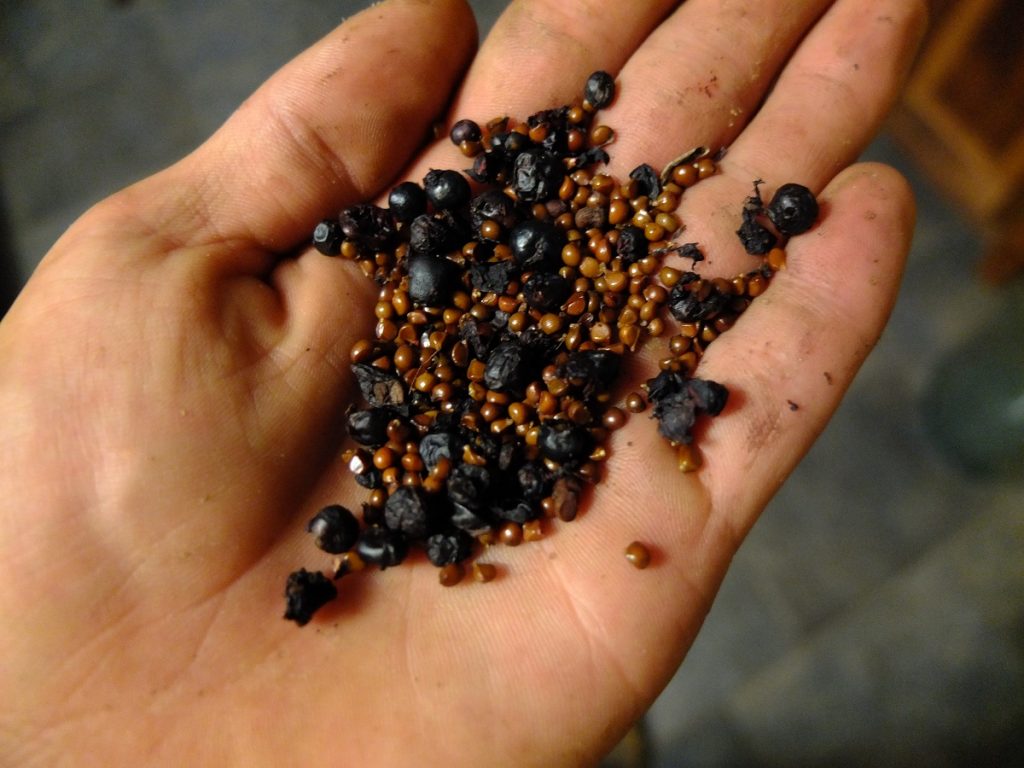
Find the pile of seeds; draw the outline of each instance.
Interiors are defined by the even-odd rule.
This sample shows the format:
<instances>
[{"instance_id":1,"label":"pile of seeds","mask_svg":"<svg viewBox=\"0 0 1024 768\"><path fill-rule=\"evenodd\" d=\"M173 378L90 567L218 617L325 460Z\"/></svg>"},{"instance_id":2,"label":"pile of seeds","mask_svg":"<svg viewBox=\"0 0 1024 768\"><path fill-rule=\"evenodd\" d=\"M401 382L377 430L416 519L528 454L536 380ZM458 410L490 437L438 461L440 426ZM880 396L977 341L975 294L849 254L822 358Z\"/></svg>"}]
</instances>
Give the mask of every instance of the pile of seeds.
<instances>
[{"instance_id":1,"label":"pile of seeds","mask_svg":"<svg viewBox=\"0 0 1024 768\"><path fill-rule=\"evenodd\" d=\"M455 123L449 137L473 163L468 171L431 170L420 184L405 181L390 192L387 208L361 203L316 226L312 242L321 253L353 260L379 285L375 333L351 347L351 365L365 402L347 413L348 433L358 446L345 452L347 466L367 493L360 518L341 505L326 506L307 525L319 548L335 556L334 579L373 564L383 569L403 562L411 548L423 549L445 586L460 582L470 561L476 581L494 578L494 565L473 560L480 549L498 542L512 546L541 537L546 519L574 520L583 488L600 480L608 435L650 404L660 432L677 450L680 470L697 469L700 455L692 448L692 430L698 416L719 414L729 397L724 385L693 377L704 348L732 325L784 263L783 238L806 230L818 216L814 196L800 185L784 185L766 207L755 183L738 234L749 252L766 257L759 268L730 279L711 279L663 264L671 252L697 263L705 258L697 244L674 241L683 228L675 212L685 191L717 170L710 153L701 147L678 158L660 173L648 165L638 166L623 183L596 169L609 161L605 148L615 133L595 117L614 97L614 79L600 71L588 79L580 102L536 113L521 123L502 116L482 126L468 119ZM624 355L666 331L665 308L679 322L657 376L616 405L615 388ZM285 617L302 625L338 593L332 580L319 571L301 569L287 578ZM650 558L642 544L632 543L627 558L642 568Z\"/></svg>"}]
</instances>

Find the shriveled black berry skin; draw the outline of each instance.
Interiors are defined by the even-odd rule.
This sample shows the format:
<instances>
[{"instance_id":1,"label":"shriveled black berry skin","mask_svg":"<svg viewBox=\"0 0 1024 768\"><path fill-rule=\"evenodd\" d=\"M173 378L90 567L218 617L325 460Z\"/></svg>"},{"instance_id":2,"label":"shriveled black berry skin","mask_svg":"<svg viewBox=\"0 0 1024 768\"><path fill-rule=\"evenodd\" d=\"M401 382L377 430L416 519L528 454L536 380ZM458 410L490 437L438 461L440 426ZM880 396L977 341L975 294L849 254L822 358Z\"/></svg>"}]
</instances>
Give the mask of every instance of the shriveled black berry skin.
<instances>
[{"instance_id":1,"label":"shriveled black berry skin","mask_svg":"<svg viewBox=\"0 0 1024 768\"><path fill-rule=\"evenodd\" d=\"M697 322L713 318L717 315L728 305L730 297L716 289L712 290L706 298L702 299L694 292L689 289L687 284L678 283L670 292L667 304L670 312L676 320L682 323L688 323Z\"/></svg>"},{"instance_id":2,"label":"shriveled black berry skin","mask_svg":"<svg viewBox=\"0 0 1024 768\"><path fill-rule=\"evenodd\" d=\"M460 240L462 236L457 222L452 218L444 215L434 216L423 214L415 218L409 225L409 245L414 252L435 255L443 255L461 246Z\"/></svg>"},{"instance_id":3,"label":"shriveled black berry skin","mask_svg":"<svg viewBox=\"0 0 1024 768\"><path fill-rule=\"evenodd\" d=\"M406 181L393 188L389 194L388 201L389 209L396 220L407 224L427 211L427 195L420 185L412 181Z\"/></svg>"},{"instance_id":4,"label":"shriveled black berry skin","mask_svg":"<svg viewBox=\"0 0 1024 768\"><path fill-rule=\"evenodd\" d=\"M629 177L637 183L638 193L652 198L660 194L661 188L660 178L656 170L648 164L641 164L635 168L630 172Z\"/></svg>"},{"instance_id":5,"label":"shriveled black berry skin","mask_svg":"<svg viewBox=\"0 0 1024 768\"><path fill-rule=\"evenodd\" d=\"M338 220L345 238L365 248L375 250L387 247L393 240L395 233L394 221L390 211L368 203L354 205L344 209L339 215Z\"/></svg>"},{"instance_id":6,"label":"shriveled black berry skin","mask_svg":"<svg viewBox=\"0 0 1024 768\"><path fill-rule=\"evenodd\" d=\"M736 233L748 254L755 255L766 255L777 243L777 238L772 232L758 222L756 218L744 216L743 223Z\"/></svg>"},{"instance_id":7,"label":"shriveled black berry skin","mask_svg":"<svg viewBox=\"0 0 1024 768\"><path fill-rule=\"evenodd\" d=\"M486 507L491 483L491 473L486 467L467 464L460 464L452 472L448 479L447 488L449 499L472 510L480 510Z\"/></svg>"},{"instance_id":8,"label":"shriveled black berry skin","mask_svg":"<svg viewBox=\"0 0 1024 768\"><path fill-rule=\"evenodd\" d=\"M600 70L592 73L586 81L583 96L596 109L603 109L610 104L615 94L615 86L614 79L609 73Z\"/></svg>"},{"instance_id":9,"label":"shriveled black berry skin","mask_svg":"<svg viewBox=\"0 0 1024 768\"><path fill-rule=\"evenodd\" d=\"M427 539L425 548L427 557L433 565L440 567L447 565L464 561L472 554L473 540L470 535L460 530L435 534Z\"/></svg>"},{"instance_id":10,"label":"shriveled black berry skin","mask_svg":"<svg viewBox=\"0 0 1024 768\"><path fill-rule=\"evenodd\" d=\"M819 215L819 206L813 193L805 186L794 183L788 183L780 186L767 206L767 215L778 230L783 234L789 236L799 235L811 228Z\"/></svg>"},{"instance_id":11,"label":"shriveled black berry skin","mask_svg":"<svg viewBox=\"0 0 1024 768\"><path fill-rule=\"evenodd\" d=\"M509 245L512 251L513 257L519 266L525 269L541 269L553 271L561 265L561 251L565 241L565 234L550 222L535 220L528 220L516 226L509 234Z\"/></svg>"},{"instance_id":12,"label":"shriveled black berry skin","mask_svg":"<svg viewBox=\"0 0 1024 768\"><path fill-rule=\"evenodd\" d=\"M480 126L474 121L470 119L461 119L452 126L449 137L452 142L457 145L467 142L476 142L481 140L482 136L482 132Z\"/></svg>"},{"instance_id":13,"label":"shriveled black berry skin","mask_svg":"<svg viewBox=\"0 0 1024 768\"><path fill-rule=\"evenodd\" d=\"M405 558L408 552L408 543L404 534L381 525L371 525L364 528L356 545L356 551L364 562L378 565L382 570L400 564Z\"/></svg>"},{"instance_id":14,"label":"shriveled black berry skin","mask_svg":"<svg viewBox=\"0 0 1024 768\"><path fill-rule=\"evenodd\" d=\"M560 463L577 462L585 460L591 452L594 446L593 437L587 428L568 421L553 421L541 425L538 441L538 447L544 456Z\"/></svg>"},{"instance_id":15,"label":"shriveled black berry skin","mask_svg":"<svg viewBox=\"0 0 1024 768\"><path fill-rule=\"evenodd\" d=\"M694 378L687 381L687 388L698 410L712 416L717 416L725 407L728 401L729 391L725 386L712 380Z\"/></svg>"},{"instance_id":16,"label":"shriveled black berry skin","mask_svg":"<svg viewBox=\"0 0 1024 768\"><path fill-rule=\"evenodd\" d=\"M519 274L519 267L512 260L484 263L474 263L470 265L470 278L472 287L487 292L503 293L512 279Z\"/></svg>"},{"instance_id":17,"label":"shriveled black berry skin","mask_svg":"<svg viewBox=\"0 0 1024 768\"><path fill-rule=\"evenodd\" d=\"M316 545L321 549L331 554L339 554L349 550L355 544L359 534L359 524L352 512L343 506L335 504L324 507L307 523L307 531L314 536Z\"/></svg>"},{"instance_id":18,"label":"shriveled black berry skin","mask_svg":"<svg viewBox=\"0 0 1024 768\"><path fill-rule=\"evenodd\" d=\"M513 168L513 186L519 199L530 202L549 199L555 196L564 178L564 166L557 155L542 148L533 148L520 152L516 157Z\"/></svg>"},{"instance_id":19,"label":"shriveled black berry skin","mask_svg":"<svg viewBox=\"0 0 1024 768\"><path fill-rule=\"evenodd\" d=\"M642 229L634 225L627 225L620 230L619 236L616 246L616 255L621 259L623 264L627 266L640 260L648 255L648 242Z\"/></svg>"},{"instance_id":20,"label":"shriveled black berry skin","mask_svg":"<svg viewBox=\"0 0 1024 768\"><path fill-rule=\"evenodd\" d=\"M423 187L430 203L438 210L452 210L464 205L469 201L471 194L471 189L467 180L461 173L451 170L430 170L424 178Z\"/></svg>"},{"instance_id":21,"label":"shriveled black berry skin","mask_svg":"<svg viewBox=\"0 0 1024 768\"><path fill-rule=\"evenodd\" d=\"M484 376L484 382L491 390L506 392L514 392L525 386L528 382L529 373L528 369L531 356L530 351L522 344L517 341L511 340L496 346L487 359Z\"/></svg>"},{"instance_id":22,"label":"shriveled black berry skin","mask_svg":"<svg viewBox=\"0 0 1024 768\"><path fill-rule=\"evenodd\" d=\"M424 495L419 489L410 487L401 487L393 492L388 498L384 510L384 518L386 526L393 531L399 531L412 539L422 539L428 535L430 527L430 512Z\"/></svg>"},{"instance_id":23,"label":"shriveled black berry skin","mask_svg":"<svg viewBox=\"0 0 1024 768\"><path fill-rule=\"evenodd\" d=\"M388 440L386 429L390 417L386 410L373 408L362 410L353 410L348 413L346 419L346 425L349 435L357 442L363 445L374 446L383 445Z\"/></svg>"},{"instance_id":24,"label":"shriveled black berry skin","mask_svg":"<svg viewBox=\"0 0 1024 768\"><path fill-rule=\"evenodd\" d=\"M295 622L299 626L303 626L309 622L316 611L324 605L337 597L337 590L333 583L321 572L311 572L301 569L289 575L285 588L286 606L284 618Z\"/></svg>"},{"instance_id":25,"label":"shriveled black berry skin","mask_svg":"<svg viewBox=\"0 0 1024 768\"><path fill-rule=\"evenodd\" d=\"M453 526L474 536L493 529L493 522L486 511L470 509L464 505L453 502L449 521Z\"/></svg>"},{"instance_id":26,"label":"shriveled black berry skin","mask_svg":"<svg viewBox=\"0 0 1024 768\"><path fill-rule=\"evenodd\" d=\"M478 230L485 221L492 220L499 224L503 229L507 230L513 227L517 220L514 203L503 191L495 189L489 189L474 197L469 207L472 226Z\"/></svg>"},{"instance_id":27,"label":"shriveled black berry skin","mask_svg":"<svg viewBox=\"0 0 1024 768\"><path fill-rule=\"evenodd\" d=\"M333 256L339 254L344 237L340 223L335 219L327 219L318 223L313 232L312 241L315 248L324 255Z\"/></svg>"}]
</instances>

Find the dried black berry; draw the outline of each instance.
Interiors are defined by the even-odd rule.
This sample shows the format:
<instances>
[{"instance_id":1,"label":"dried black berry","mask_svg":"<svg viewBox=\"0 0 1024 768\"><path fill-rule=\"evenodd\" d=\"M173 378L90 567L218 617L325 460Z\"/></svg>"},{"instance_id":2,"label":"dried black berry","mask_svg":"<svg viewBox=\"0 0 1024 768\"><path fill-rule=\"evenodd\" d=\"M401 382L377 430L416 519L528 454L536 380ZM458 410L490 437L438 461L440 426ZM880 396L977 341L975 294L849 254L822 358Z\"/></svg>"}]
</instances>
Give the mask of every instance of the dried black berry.
<instances>
[{"instance_id":1,"label":"dried black berry","mask_svg":"<svg viewBox=\"0 0 1024 768\"><path fill-rule=\"evenodd\" d=\"M473 540L471 536L460 530L435 534L427 539L425 548L427 557L433 565L440 567L466 560L472 554Z\"/></svg>"},{"instance_id":2,"label":"dried black berry","mask_svg":"<svg viewBox=\"0 0 1024 768\"><path fill-rule=\"evenodd\" d=\"M389 209L396 220L405 223L409 223L417 217L426 213L427 207L427 197L423 188L413 181L406 181L396 186L390 193L388 199Z\"/></svg>"},{"instance_id":3,"label":"dried black berry","mask_svg":"<svg viewBox=\"0 0 1024 768\"><path fill-rule=\"evenodd\" d=\"M739 237L747 253L754 255L766 255L777 243L777 236L761 223L759 219L765 215L764 204L758 187L764 182L758 179L754 184L753 194L746 199L741 212L742 222L736 233Z\"/></svg>"},{"instance_id":4,"label":"dried black berry","mask_svg":"<svg viewBox=\"0 0 1024 768\"><path fill-rule=\"evenodd\" d=\"M549 493L552 480L552 475L544 466L537 462L530 461L522 463L517 472L517 481L522 494L525 499L532 502L538 502Z\"/></svg>"},{"instance_id":5,"label":"dried black berry","mask_svg":"<svg viewBox=\"0 0 1024 768\"><path fill-rule=\"evenodd\" d=\"M672 394L683 392L686 384L686 380L680 373L669 370L663 370L656 376L645 383L645 387L647 391L649 400L655 404Z\"/></svg>"},{"instance_id":6,"label":"dried black berry","mask_svg":"<svg viewBox=\"0 0 1024 768\"><path fill-rule=\"evenodd\" d=\"M506 163L502 153L489 150L476 156L471 168L466 170L466 174L473 180L481 184L497 182L506 167Z\"/></svg>"},{"instance_id":7,"label":"dried black berry","mask_svg":"<svg viewBox=\"0 0 1024 768\"><path fill-rule=\"evenodd\" d=\"M484 381L488 388L496 391L507 392L514 392L520 390L528 384L532 366L530 352L521 342L512 340L497 345L488 357L485 368Z\"/></svg>"},{"instance_id":8,"label":"dried black berry","mask_svg":"<svg viewBox=\"0 0 1024 768\"><path fill-rule=\"evenodd\" d=\"M777 238L772 232L758 222L757 220L744 214L743 222L736 233L739 237L746 252L752 255L766 255L777 243Z\"/></svg>"},{"instance_id":9,"label":"dried black berry","mask_svg":"<svg viewBox=\"0 0 1024 768\"><path fill-rule=\"evenodd\" d=\"M324 605L337 597L337 590L333 583L321 572L308 572L304 568L290 574L287 580L285 593L286 603L285 619L295 621L299 626L303 626L309 622L316 611Z\"/></svg>"},{"instance_id":10,"label":"dried black berry","mask_svg":"<svg viewBox=\"0 0 1024 768\"><path fill-rule=\"evenodd\" d=\"M520 152L514 161L512 185L519 199L530 202L547 199L555 196L564 179L565 169L557 155L542 148L535 148Z\"/></svg>"},{"instance_id":11,"label":"dried black berry","mask_svg":"<svg viewBox=\"0 0 1024 768\"><path fill-rule=\"evenodd\" d=\"M428 535L430 527L430 512L423 492L416 488L403 486L391 493L386 502L384 512L385 523L388 528L395 531L400 531L411 539L422 539Z\"/></svg>"},{"instance_id":12,"label":"dried black berry","mask_svg":"<svg viewBox=\"0 0 1024 768\"><path fill-rule=\"evenodd\" d=\"M362 445L373 446L383 445L388 439L386 430L387 424L391 417L384 409L367 409L365 410L353 410L348 413L346 420L347 431L354 440Z\"/></svg>"},{"instance_id":13,"label":"dried black berry","mask_svg":"<svg viewBox=\"0 0 1024 768\"><path fill-rule=\"evenodd\" d=\"M423 187L429 201L437 210L454 210L464 205L469 201L471 194L471 189L467 180L461 173L451 170L430 170L423 179Z\"/></svg>"},{"instance_id":14,"label":"dried black berry","mask_svg":"<svg viewBox=\"0 0 1024 768\"><path fill-rule=\"evenodd\" d=\"M362 560L368 563L377 565L382 569L400 564L406 557L408 550L408 544L404 534L381 525L371 525L364 528L356 545L356 551Z\"/></svg>"},{"instance_id":15,"label":"dried black berry","mask_svg":"<svg viewBox=\"0 0 1024 768\"><path fill-rule=\"evenodd\" d=\"M328 219L318 223L313 232L312 241L315 248L324 255L333 256L339 254L341 245L344 238L340 223L335 219Z\"/></svg>"},{"instance_id":16,"label":"dried black berry","mask_svg":"<svg viewBox=\"0 0 1024 768\"><path fill-rule=\"evenodd\" d=\"M493 529L493 522L483 510L475 510L454 501L449 521L453 526L474 536Z\"/></svg>"},{"instance_id":17,"label":"dried black berry","mask_svg":"<svg viewBox=\"0 0 1024 768\"><path fill-rule=\"evenodd\" d=\"M392 372L386 371L366 363L355 363L351 367L364 398L374 407L379 407L404 404L406 398L406 390L402 380Z\"/></svg>"},{"instance_id":18,"label":"dried black berry","mask_svg":"<svg viewBox=\"0 0 1024 768\"><path fill-rule=\"evenodd\" d=\"M819 207L814 195L807 187L794 183L788 183L778 189L767 207L767 215L778 230L783 234L789 236L798 235L806 231L813 225L819 214Z\"/></svg>"},{"instance_id":19,"label":"dried black berry","mask_svg":"<svg viewBox=\"0 0 1024 768\"><path fill-rule=\"evenodd\" d=\"M357 484L364 488L373 489L383 487L383 476L381 471L372 466L368 466L364 471L355 474L354 477Z\"/></svg>"},{"instance_id":20,"label":"dried black berry","mask_svg":"<svg viewBox=\"0 0 1024 768\"><path fill-rule=\"evenodd\" d=\"M409 245L414 252L438 256L442 256L455 249L460 247L460 234L457 224L450 219L443 217L437 217L424 214L417 217L411 222L409 229Z\"/></svg>"},{"instance_id":21,"label":"dried black berry","mask_svg":"<svg viewBox=\"0 0 1024 768\"><path fill-rule=\"evenodd\" d=\"M378 250L387 247L392 241L395 234L394 221L389 211L372 204L358 204L345 209L339 215L339 223L345 238L368 250Z\"/></svg>"},{"instance_id":22,"label":"dried black berry","mask_svg":"<svg viewBox=\"0 0 1024 768\"><path fill-rule=\"evenodd\" d=\"M688 323L697 322L713 318L721 312L728 304L731 297L712 287L705 297L701 298L701 293L691 290L691 285L680 282L675 285L669 295L667 305L671 314L681 323Z\"/></svg>"},{"instance_id":23,"label":"dried black berry","mask_svg":"<svg viewBox=\"0 0 1024 768\"><path fill-rule=\"evenodd\" d=\"M458 266L446 257L422 253L414 253L407 258L408 284L408 292L413 301L428 306L439 306L448 299L458 280Z\"/></svg>"},{"instance_id":24,"label":"dried black berry","mask_svg":"<svg viewBox=\"0 0 1024 768\"><path fill-rule=\"evenodd\" d=\"M679 247L679 255L684 258L688 258L692 259L694 265L704 260L704 255L701 251L697 243L685 243Z\"/></svg>"},{"instance_id":25,"label":"dried black berry","mask_svg":"<svg viewBox=\"0 0 1024 768\"><path fill-rule=\"evenodd\" d=\"M491 139L491 148L501 153L507 160L512 161L522 152L533 145L527 135L516 131L508 131L495 134Z\"/></svg>"},{"instance_id":26,"label":"dried black berry","mask_svg":"<svg viewBox=\"0 0 1024 768\"><path fill-rule=\"evenodd\" d=\"M359 534L359 525L358 521L351 511L340 505L335 504L324 507L307 523L307 531L315 537L315 542L318 547L328 553L337 554L347 551L355 544Z\"/></svg>"},{"instance_id":27,"label":"dried black berry","mask_svg":"<svg viewBox=\"0 0 1024 768\"><path fill-rule=\"evenodd\" d=\"M560 375L575 386L585 386L592 391L599 391L608 389L617 379L621 365L621 356L613 352L605 350L585 350L573 353L561 368Z\"/></svg>"},{"instance_id":28,"label":"dried black berry","mask_svg":"<svg viewBox=\"0 0 1024 768\"><path fill-rule=\"evenodd\" d=\"M630 178L637 182L637 188L638 194L653 198L660 194L661 190L661 184L659 175L651 165L647 164L641 164L632 170L629 175Z\"/></svg>"},{"instance_id":29,"label":"dried black berry","mask_svg":"<svg viewBox=\"0 0 1024 768\"><path fill-rule=\"evenodd\" d=\"M663 437L677 444L688 444L693 441L691 431L696 418L696 404L687 391L679 391L665 395L656 401L653 411L653 417L659 421L658 430Z\"/></svg>"},{"instance_id":30,"label":"dried black berry","mask_svg":"<svg viewBox=\"0 0 1024 768\"><path fill-rule=\"evenodd\" d=\"M440 431L425 435L419 442L419 454L426 468L431 471L442 458L452 460L459 450L459 438L454 432Z\"/></svg>"},{"instance_id":31,"label":"dried black berry","mask_svg":"<svg viewBox=\"0 0 1024 768\"><path fill-rule=\"evenodd\" d=\"M514 204L510 197L500 190L491 189L485 191L473 198L470 204L470 220L475 230L479 230L485 221L494 221L504 230L509 230L514 226L517 220Z\"/></svg>"},{"instance_id":32,"label":"dried black berry","mask_svg":"<svg viewBox=\"0 0 1024 768\"><path fill-rule=\"evenodd\" d=\"M491 484L491 475L486 467L467 464L459 464L451 473L448 479L447 491L450 500L472 510L478 510L486 508Z\"/></svg>"},{"instance_id":33,"label":"dried black berry","mask_svg":"<svg viewBox=\"0 0 1024 768\"><path fill-rule=\"evenodd\" d=\"M538 446L542 454L547 458L560 463L576 462L585 460L594 448L593 437L589 429L569 421L549 421L541 426L538 441Z\"/></svg>"},{"instance_id":34,"label":"dried black berry","mask_svg":"<svg viewBox=\"0 0 1024 768\"><path fill-rule=\"evenodd\" d=\"M516 226L509 234L509 246L518 265L524 269L555 271L561 264L561 250L565 243L565 234L552 223L538 220L530 220Z\"/></svg>"},{"instance_id":35,"label":"dried black berry","mask_svg":"<svg viewBox=\"0 0 1024 768\"><path fill-rule=\"evenodd\" d=\"M520 273L518 265L511 261L500 261L487 263L474 263L470 265L470 279L472 287L482 291L502 294L508 286L511 280Z\"/></svg>"},{"instance_id":36,"label":"dried black berry","mask_svg":"<svg viewBox=\"0 0 1024 768\"><path fill-rule=\"evenodd\" d=\"M477 142L481 140L482 136L482 132L480 127L475 121L468 119L459 119L452 127L449 135L450 139L455 145L459 145L465 142Z\"/></svg>"},{"instance_id":37,"label":"dried black berry","mask_svg":"<svg viewBox=\"0 0 1024 768\"><path fill-rule=\"evenodd\" d=\"M569 280L556 273L535 273L522 285L523 298L529 307L543 311L550 311L557 310L572 292L573 286Z\"/></svg>"},{"instance_id":38,"label":"dried black berry","mask_svg":"<svg viewBox=\"0 0 1024 768\"><path fill-rule=\"evenodd\" d=\"M619 230L619 236L616 246L616 255L621 259L623 264L627 266L645 258L648 254L648 242L642 228L632 225L628 225Z\"/></svg>"},{"instance_id":39,"label":"dried black berry","mask_svg":"<svg viewBox=\"0 0 1024 768\"><path fill-rule=\"evenodd\" d=\"M687 381L687 388L694 402L697 409L711 416L716 416L723 410L727 403L729 392L725 386L715 381L696 378Z\"/></svg>"},{"instance_id":40,"label":"dried black berry","mask_svg":"<svg viewBox=\"0 0 1024 768\"><path fill-rule=\"evenodd\" d=\"M595 71L586 82L583 95L585 99L595 109L603 109L610 104L615 94L615 87L614 78L608 73L604 71Z\"/></svg>"}]
</instances>

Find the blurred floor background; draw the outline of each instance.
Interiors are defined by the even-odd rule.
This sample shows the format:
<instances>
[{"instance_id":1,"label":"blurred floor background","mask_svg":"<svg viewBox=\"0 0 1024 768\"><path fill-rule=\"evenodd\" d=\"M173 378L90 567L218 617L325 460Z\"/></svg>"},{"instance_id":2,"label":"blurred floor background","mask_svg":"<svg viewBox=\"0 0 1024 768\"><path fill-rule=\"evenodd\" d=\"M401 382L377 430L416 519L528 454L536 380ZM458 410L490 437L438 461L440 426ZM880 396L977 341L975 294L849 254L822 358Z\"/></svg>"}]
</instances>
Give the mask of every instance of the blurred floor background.
<instances>
[{"instance_id":1,"label":"blurred floor background","mask_svg":"<svg viewBox=\"0 0 1024 768\"><path fill-rule=\"evenodd\" d=\"M682 766L1024 766L1024 466L987 472L996 450L985 422L1016 385L1018 419L1024 407L1022 383L981 363L966 371L960 363L988 345L1004 356L1020 349L1024 335L1024 292L1018 283L992 287L976 279L982 236L933 189L884 133L865 155L901 168L918 191L919 221L903 290L887 331L821 439L769 507L743 547L685 664L645 718L648 766ZM182 156L209 135L265 77L364 3L322 0L131 2L78 2L0 0L0 300L6 305L55 239L89 204ZM505 2L475 0L482 30L488 28ZM985 403L949 394L987 391Z\"/></svg>"}]
</instances>

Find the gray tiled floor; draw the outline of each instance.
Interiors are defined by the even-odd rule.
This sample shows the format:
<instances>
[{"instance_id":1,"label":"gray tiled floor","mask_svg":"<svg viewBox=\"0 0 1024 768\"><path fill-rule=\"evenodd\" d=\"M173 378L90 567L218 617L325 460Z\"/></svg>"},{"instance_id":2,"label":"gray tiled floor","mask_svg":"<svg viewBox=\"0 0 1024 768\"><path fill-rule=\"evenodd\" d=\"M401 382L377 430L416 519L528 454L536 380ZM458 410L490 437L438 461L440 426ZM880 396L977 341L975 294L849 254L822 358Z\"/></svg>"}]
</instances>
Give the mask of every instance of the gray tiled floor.
<instances>
[{"instance_id":1,"label":"gray tiled floor","mask_svg":"<svg viewBox=\"0 0 1024 768\"><path fill-rule=\"evenodd\" d=\"M954 347L1009 314L1006 306L1024 306L1021 287L992 289L973 279L980 238L914 171L884 138L867 153L904 169L919 192L919 224L905 284L890 326L833 421L744 544L689 658L647 717L656 766L1024 766L1024 488L1014 479L993 480L960 471L938 450L922 414L929 383ZM207 135L269 73L341 19L356 3L298 0L261 3L151 0L125 4L85 0L73 14L58 0L0 3L0 181L19 281L65 227L94 200L184 154ZM485 28L503 2L475 2ZM965 402L963 421L971 421L971 404Z\"/></svg>"}]
</instances>

